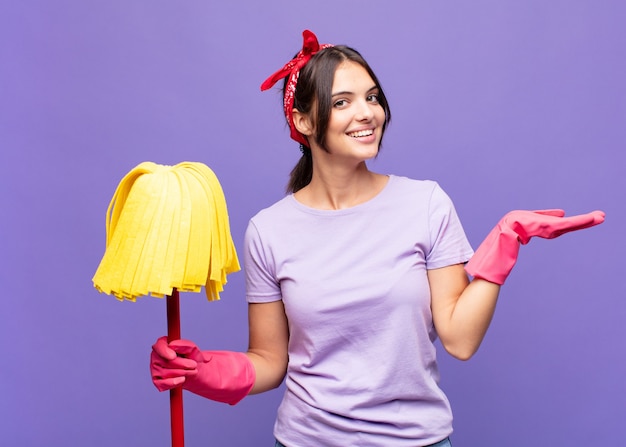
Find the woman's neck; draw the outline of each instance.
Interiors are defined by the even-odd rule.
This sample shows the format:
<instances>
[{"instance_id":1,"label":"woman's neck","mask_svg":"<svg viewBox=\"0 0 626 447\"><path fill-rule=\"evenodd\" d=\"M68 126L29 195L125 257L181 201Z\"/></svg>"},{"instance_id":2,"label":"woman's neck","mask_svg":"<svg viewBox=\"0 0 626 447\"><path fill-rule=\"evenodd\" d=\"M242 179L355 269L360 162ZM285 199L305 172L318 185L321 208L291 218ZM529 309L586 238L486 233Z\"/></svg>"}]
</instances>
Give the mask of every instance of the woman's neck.
<instances>
[{"instance_id":1,"label":"woman's neck","mask_svg":"<svg viewBox=\"0 0 626 447\"><path fill-rule=\"evenodd\" d=\"M376 196L385 186L388 180L387 176L369 171L364 161L351 170L345 167L335 166L331 169L315 169L315 163L311 182L304 188L296 192L294 196L299 202L312 208L330 210L336 210L350 208L365 202Z\"/></svg>"}]
</instances>

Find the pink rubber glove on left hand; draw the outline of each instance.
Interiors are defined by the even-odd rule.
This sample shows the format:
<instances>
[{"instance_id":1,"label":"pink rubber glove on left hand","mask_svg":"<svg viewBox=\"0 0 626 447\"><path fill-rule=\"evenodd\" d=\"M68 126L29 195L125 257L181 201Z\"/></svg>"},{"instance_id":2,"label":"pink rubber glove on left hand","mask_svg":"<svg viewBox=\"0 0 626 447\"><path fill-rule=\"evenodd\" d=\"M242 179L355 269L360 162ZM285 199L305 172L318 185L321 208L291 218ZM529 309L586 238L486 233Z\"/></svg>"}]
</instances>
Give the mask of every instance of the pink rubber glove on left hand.
<instances>
[{"instance_id":1,"label":"pink rubber glove on left hand","mask_svg":"<svg viewBox=\"0 0 626 447\"><path fill-rule=\"evenodd\" d=\"M527 244L533 236L549 239L555 238L565 233L591 227L604 222L605 215L601 210L586 214L568 217L564 217L564 210L554 210L526 211L520 210L509 212L501 219L479 247L470 261L466 264L465 269L470 275L498 284L503 285L517 260L520 244Z\"/></svg>"}]
</instances>

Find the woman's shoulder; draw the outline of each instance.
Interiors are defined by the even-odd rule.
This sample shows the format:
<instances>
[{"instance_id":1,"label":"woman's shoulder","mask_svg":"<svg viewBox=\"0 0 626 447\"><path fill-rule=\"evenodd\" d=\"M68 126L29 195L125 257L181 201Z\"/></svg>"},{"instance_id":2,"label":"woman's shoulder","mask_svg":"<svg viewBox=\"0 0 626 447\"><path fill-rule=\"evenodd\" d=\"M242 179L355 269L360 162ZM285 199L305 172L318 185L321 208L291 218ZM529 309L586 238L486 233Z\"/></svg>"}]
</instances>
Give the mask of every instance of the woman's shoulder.
<instances>
[{"instance_id":1,"label":"woman's shoulder","mask_svg":"<svg viewBox=\"0 0 626 447\"><path fill-rule=\"evenodd\" d=\"M390 195L396 197L399 202L406 201L410 203L417 203L430 204L427 206L437 206L450 204L451 200L449 196L436 180L424 179L418 179L402 176L393 176L390 191Z\"/></svg>"},{"instance_id":2,"label":"woman's shoulder","mask_svg":"<svg viewBox=\"0 0 626 447\"><path fill-rule=\"evenodd\" d=\"M281 216L288 212L291 207L290 203L293 199L292 194L288 194L267 207L260 209L250 220L257 221L262 221L273 218L277 216Z\"/></svg>"},{"instance_id":3,"label":"woman's shoulder","mask_svg":"<svg viewBox=\"0 0 626 447\"><path fill-rule=\"evenodd\" d=\"M285 232L290 232L297 228L306 224L312 219L309 213L303 212L302 206L298 204L292 193L290 193L269 206L258 211L249 221L249 225L254 226L259 233L266 234L275 234L279 235Z\"/></svg>"},{"instance_id":4,"label":"woman's shoulder","mask_svg":"<svg viewBox=\"0 0 626 447\"><path fill-rule=\"evenodd\" d=\"M390 184L393 188L402 189L417 192L431 192L436 189L441 189L437 181L428 179L417 179L405 176L391 174L390 177Z\"/></svg>"}]
</instances>

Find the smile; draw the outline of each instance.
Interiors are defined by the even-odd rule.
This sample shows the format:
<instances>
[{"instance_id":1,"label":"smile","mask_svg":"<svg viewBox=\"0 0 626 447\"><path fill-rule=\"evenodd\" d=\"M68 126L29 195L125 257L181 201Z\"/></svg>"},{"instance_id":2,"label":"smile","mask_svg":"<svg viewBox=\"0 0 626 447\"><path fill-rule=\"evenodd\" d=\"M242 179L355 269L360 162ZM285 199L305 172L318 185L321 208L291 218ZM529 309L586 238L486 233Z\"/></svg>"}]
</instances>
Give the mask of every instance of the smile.
<instances>
[{"instance_id":1,"label":"smile","mask_svg":"<svg viewBox=\"0 0 626 447\"><path fill-rule=\"evenodd\" d=\"M347 135L354 138L364 137L369 136L373 134L373 130L369 129L370 130L365 130L348 133Z\"/></svg>"}]
</instances>

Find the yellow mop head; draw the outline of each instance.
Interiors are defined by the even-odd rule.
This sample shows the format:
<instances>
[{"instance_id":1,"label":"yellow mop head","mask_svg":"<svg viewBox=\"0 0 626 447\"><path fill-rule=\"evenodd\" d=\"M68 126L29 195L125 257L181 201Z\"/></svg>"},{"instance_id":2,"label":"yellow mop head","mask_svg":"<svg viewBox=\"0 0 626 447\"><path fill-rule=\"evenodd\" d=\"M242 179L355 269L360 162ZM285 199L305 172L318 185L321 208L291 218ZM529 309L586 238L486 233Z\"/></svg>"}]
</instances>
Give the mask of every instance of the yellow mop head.
<instances>
[{"instance_id":1,"label":"yellow mop head","mask_svg":"<svg viewBox=\"0 0 626 447\"><path fill-rule=\"evenodd\" d=\"M137 297L149 294L158 297L170 296L174 290L199 292L204 285L208 300L217 300L226 280L226 275L240 269L230 230L226 203L220 183L212 170L202 163L184 162L174 166L159 165L151 162L143 162L130 171L120 182L108 207L106 219L106 251L93 278L94 287L101 292L114 295L117 299L135 301Z\"/></svg>"}]
</instances>

